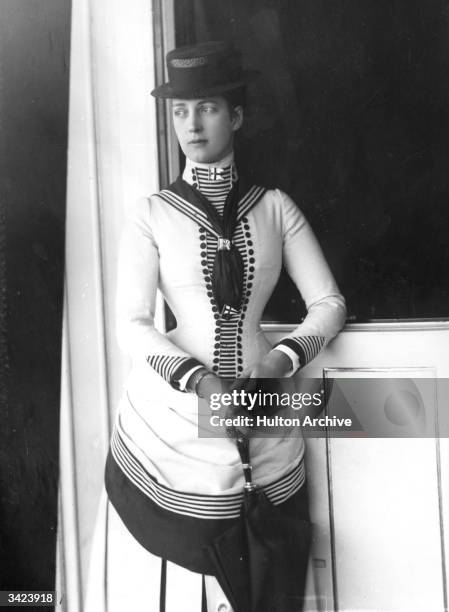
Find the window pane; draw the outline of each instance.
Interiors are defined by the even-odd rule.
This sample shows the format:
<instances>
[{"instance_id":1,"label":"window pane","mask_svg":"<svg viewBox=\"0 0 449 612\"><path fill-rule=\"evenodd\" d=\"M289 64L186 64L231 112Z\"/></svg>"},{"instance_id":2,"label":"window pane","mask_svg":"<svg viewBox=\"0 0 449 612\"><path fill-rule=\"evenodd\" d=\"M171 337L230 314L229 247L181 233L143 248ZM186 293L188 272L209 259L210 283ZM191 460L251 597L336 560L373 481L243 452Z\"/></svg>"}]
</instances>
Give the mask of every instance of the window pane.
<instances>
[{"instance_id":1,"label":"window pane","mask_svg":"<svg viewBox=\"0 0 449 612\"><path fill-rule=\"evenodd\" d=\"M398 0L393 2L306 0L261 0L255 1L176 0L176 36L178 45L213 39L232 39L242 51L246 66L260 70L260 77L251 85L244 128L237 146L239 169L245 168L255 182L284 189L304 211L315 231L347 301L351 320L444 317L449 315L448 177L449 147L448 129L449 20L445 4L434 0ZM287 279L281 279L277 293L266 308L266 320L295 322L302 307L296 290Z\"/></svg>"}]
</instances>

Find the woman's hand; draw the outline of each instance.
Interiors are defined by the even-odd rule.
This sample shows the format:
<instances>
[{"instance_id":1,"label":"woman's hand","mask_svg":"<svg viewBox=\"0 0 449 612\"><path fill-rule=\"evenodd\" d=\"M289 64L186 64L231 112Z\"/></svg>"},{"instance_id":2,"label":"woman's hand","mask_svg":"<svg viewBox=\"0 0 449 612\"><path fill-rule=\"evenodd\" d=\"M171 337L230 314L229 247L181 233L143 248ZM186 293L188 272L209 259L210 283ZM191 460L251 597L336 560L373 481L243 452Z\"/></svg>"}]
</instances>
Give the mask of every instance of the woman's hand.
<instances>
[{"instance_id":1,"label":"woman's hand","mask_svg":"<svg viewBox=\"0 0 449 612\"><path fill-rule=\"evenodd\" d=\"M222 394L228 392L230 389L230 383L226 379L222 379L211 372L203 377L199 382L196 388L196 392L199 397L206 400L210 403L211 397L214 394Z\"/></svg>"},{"instance_id":2,"label":"woman's hand","mask_svg":"<svg viewBox=\"0 0 449 612\"><path fill-rule=\"evenodd\" d=\"M280 392L279 380L285 378L293 366L291 359L282 351L272 350L259 361L245 369L237 380L231 385L231 390L242 391L249 394L259 392L272 394L276 392ZM251 415L255 415L259 412L277 412L278 408L277 404L266 407L262 401L262 405L255 405L252 409ZM231 406L228 410L227 416L242 415L248 415L247 410L241 407ZM252 435L257 428L251 427L239 427L235 432L247 435Z\"/></svg>"},{"instance_id":3,"label":"woman's hand","mask_svg":"<svg viewBox=\"0 0 449 612\"><path fill-rule=\"evenodd\" d=\"M232 389L240 389L244 388L248 391L255 387L255 383L253 384L245 379L279 379L287 376L293 366L291 359L284 353L278 350L272 350L259 361L246 368L232 386ZM246 388L248 386L251 388Z\"/></svg>"}]
</instances>

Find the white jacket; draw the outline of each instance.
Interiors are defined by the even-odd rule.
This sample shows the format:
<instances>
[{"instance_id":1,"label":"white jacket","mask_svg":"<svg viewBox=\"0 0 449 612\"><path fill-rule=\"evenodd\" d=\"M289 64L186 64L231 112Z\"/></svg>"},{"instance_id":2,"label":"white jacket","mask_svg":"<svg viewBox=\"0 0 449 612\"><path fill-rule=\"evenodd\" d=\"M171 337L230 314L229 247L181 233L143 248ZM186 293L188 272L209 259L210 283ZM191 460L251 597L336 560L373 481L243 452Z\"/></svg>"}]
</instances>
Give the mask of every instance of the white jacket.
<instances>
[{"instance_id":1,"label":"white jacket","mask_svg":"<svg viewBox=\"0 0 449 612\"><path fill-rule=\"evenodd\" d=\"M116 428L128 450L158 481L175 490L218 495L240 491L243 480L241 466L234 442L225 438L198 438L198 404L196 396L182 391L180 381L200 363L222 376L237 376L242 370L272 349L260 326L263 310L276 284L283 264L297 287L309 311L302 323L280 343L279 349L289 354L296 366L302 366L316 355L341 329L345 320L345 303L309 224L294 202L280 190L269 190L255 193L256 203L251 207L246 203L234 235L234 242L241 252L245 266L244 299L242 311L227 321L221 321L210 287L210 267L216 250L217 238L202 226L194 211L189 216L164 199L164 193L141 199L137 204L123 233L119 261L117 304L118 337L121 347L133 358L133 368L117 418ZM273 481L290 471L303 457L303 440L296 435L283 438L262 438L251 441L254 480L262 485ZM177 320L177 328L166 335L154 328L156 288L161 290Z\"/></svg>"}]
</instances>

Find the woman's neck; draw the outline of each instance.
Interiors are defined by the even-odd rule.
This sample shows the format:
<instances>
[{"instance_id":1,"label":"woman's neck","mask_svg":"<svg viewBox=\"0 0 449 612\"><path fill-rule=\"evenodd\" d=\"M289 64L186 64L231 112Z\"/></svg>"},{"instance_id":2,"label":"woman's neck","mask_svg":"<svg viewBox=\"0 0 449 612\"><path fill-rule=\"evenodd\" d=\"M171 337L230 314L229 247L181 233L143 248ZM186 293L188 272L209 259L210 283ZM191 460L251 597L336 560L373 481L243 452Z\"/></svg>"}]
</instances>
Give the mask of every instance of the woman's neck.
<instances>
[{"instance_id":1,"label":"woman's neck","mask_svg":"<svg viewBox=\"0 0 449 612\"><path fill-rule=\"evenodd\" d=\"M227 195L238 178L236 167L233 162L234 160L233 152L222 159L216 162L206 164L193 162L192 160L186 159L186 165L182 176L185 181L201 192L213 203L220 208L224 205Z\"/></svg>"},{"instance_id":2,"label":"woman's neck","mask_svg":"<svg viewBox=\"0 0 449 612\"><path fill-rule=\"evenodd\" d=\"M234 153L232 150L230 153L220 160L214 162L206 163L201 163L193 161L186 157L186 169L190 169L190 168L194 167L206 170L212 168L225 168L231 166L234 162Z\"/></svg>"},{"instance_id":3,"label":"woman's neck","mask_svg":"<svg viewBox=\"0 0 449 612\"><path fill-rule=\"evenodd\" d=\"M221 192L225 189L225 191L229 191L238 177L234 162L234 154L232 152L218 161L210 163L198 163L186 158L186 165L182 176L185 181L202 191L205 187L207 189L212 185Z\"/></svg>"}]
</instances>

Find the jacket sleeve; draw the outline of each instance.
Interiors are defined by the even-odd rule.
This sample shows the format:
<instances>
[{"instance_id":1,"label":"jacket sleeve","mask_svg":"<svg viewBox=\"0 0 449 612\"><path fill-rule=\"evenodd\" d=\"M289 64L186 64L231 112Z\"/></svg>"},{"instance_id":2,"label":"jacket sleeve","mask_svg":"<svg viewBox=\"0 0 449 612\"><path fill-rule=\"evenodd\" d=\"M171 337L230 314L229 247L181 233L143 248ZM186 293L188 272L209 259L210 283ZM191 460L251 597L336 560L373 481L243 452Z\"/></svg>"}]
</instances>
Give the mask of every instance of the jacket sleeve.
<instances>
[{"instance_id":1,"label":"jacket sleeve","mask_svg":"<svg viewBox=\"0 0 449 612\"><path fill-rule=\"evenodd\" d=\"M144 360L175 389L185 391L185 384L190 374L203 365L182 350L156 329L154 323L156 296L159 274L159 257L158 246L151 227L151 199L142 198L136 204L123 230L119 251L116 301L117 333L118 342L123 351L137 362Z\"/></svg>"},{"instance_id":2,"label":"jacket sleeve","mask_svg":"<svg viewBox=\"0 0 449 612\"><path fill-rule=\"evenodd\" d=\"M318 242L307 220L292 200L281 191L276 191L276 197L281 199L283 226L283 261L286 269L301 294L307 309L307 315L299 326L290 334L282 339L273 349L283 351L292 358L293 366L290 376L311 361L338 333L344 325L346 317L345 301L339 290Z\"/></svg>"}]
</instances>

